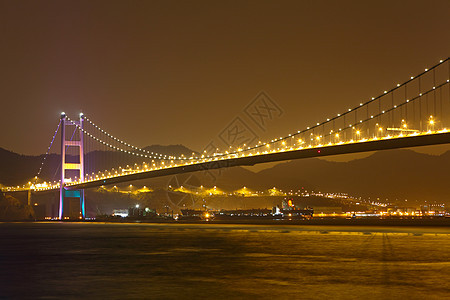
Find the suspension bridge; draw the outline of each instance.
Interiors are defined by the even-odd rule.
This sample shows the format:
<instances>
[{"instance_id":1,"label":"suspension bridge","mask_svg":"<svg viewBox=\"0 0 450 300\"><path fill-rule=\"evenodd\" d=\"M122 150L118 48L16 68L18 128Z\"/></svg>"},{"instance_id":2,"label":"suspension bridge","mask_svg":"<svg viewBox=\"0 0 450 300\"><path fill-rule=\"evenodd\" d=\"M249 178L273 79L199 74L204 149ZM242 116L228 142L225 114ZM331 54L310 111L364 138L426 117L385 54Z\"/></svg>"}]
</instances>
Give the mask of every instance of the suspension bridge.
<instances>
[{"instance_id":1,"label":"suspension bridge","mask_svg":"<svg viewBox=\"0 0 450 300\"><path fill-rule=\"evenodd\" d=\"M3 192L27 191L35 193L55 190L59 190L60 196L58 218L63 219L65 198L78 198L80 202L80 218L85 218L85 204L84 189L142 179L237 166L245 166L271 162L342 154L450 143L450 58L447 58L385 91L358 104L311 126L265 142L259 142L254 145L241 145L220 150L210 154L204 153L193 153L189 156L181 155L168 155L140 148L112 135L81 113L76 120L62 113L46 155L49 154L55 141L60 140L60 160L59 169L60 179L52 182L39 182L38 178L45 164L45 156L34 182L21 186L2 188ZM103 151L103 158L110 156L109 169L99 170L100 163L92 159L96 151ZM127 161L131 164L123 167L113 163Z\"/></svg>"}]
</instances>

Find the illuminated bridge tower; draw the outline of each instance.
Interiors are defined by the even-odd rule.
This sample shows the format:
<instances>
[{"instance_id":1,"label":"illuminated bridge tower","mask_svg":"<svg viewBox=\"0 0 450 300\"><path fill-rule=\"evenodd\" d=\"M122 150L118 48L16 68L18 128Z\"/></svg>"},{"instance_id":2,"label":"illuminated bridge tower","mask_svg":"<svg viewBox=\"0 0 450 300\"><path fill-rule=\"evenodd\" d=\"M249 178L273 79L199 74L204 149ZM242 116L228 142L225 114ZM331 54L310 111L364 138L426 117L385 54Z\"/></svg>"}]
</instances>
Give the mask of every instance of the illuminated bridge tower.
<instances>
[{"instance_id":1,"label":"illuminated bridge tower","mask_svg":"<svg viewBox=\"0 0 450 300\"><path fill-rule=\"evenodd\" d=\"M71 121L69 123L64 112L61 115L61 175L60 194L59 217L61 221L64 217L64 204L69 204L69 211L71 202L67 203L68 198L78 198L80 205L79 219L85 219L85 202L84 191L83 189L77 190L66 190L65 183L69 182L70 178L79 178L82 182L84 179L84 140L82 131L83 127L84 116L81 112L79 121Z\"/></svg>"}]
</instances>

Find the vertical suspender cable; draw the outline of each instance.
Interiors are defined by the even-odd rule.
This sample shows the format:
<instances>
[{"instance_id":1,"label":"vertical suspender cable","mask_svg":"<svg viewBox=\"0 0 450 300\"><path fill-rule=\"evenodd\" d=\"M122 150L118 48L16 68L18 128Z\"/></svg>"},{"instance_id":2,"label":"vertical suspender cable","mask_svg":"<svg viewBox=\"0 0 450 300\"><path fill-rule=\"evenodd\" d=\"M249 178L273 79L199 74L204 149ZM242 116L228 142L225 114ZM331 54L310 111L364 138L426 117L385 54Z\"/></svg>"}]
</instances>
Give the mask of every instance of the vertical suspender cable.
<instances>
[{"instance_id":1,"label":"vertical suspender cable","mask_svg":"<svg viewBox=\"0 0 450 300\"><path fill-rule=\"evenodd\" d=\"M418 78L419 90L419 95L420 97L418 102L419 108L419 117L420 127L420 131L422 131L422 106L421 108L422 104L421 89L421 77Z\"/></svg>"},{"instance_id":2,"label":"vertical suspender cable","mask_svg":"<svg viewBox=\"0 0 450 300\"><path fill-rule=\"evenodd\" d=\"M392 90L391 95L391 111L390 118L391 118L390 122L392 127L396 127L394 125L394 108L393 110L394 106L394 93Z\"/></svg>"},{"instance_id":3,"label":"vertical suspender cable","mask_svg":"<svg viewBox=\"0 0 450 300\"><path fill-rule=\"evenodd\" d=\"M436 92L435 88L436 84L435 71L437 69L433 69L433 85L434 93L433 91L434 103L434 113L433 113L436 117Z\"/></svg>"},{"instance_id":4,"label":"vertical suspender cable","mask_svg":"<svg viewBox=\"0 0 450 300\"><path fill-rule=\"evenodd\" d=\"M407 123L408 121L408 104L406 104L405 107L405 119ZM407 99L407 84L405 84L404 87L405 94L404 101L408 100Z\"/></svg>"}]
</instances>

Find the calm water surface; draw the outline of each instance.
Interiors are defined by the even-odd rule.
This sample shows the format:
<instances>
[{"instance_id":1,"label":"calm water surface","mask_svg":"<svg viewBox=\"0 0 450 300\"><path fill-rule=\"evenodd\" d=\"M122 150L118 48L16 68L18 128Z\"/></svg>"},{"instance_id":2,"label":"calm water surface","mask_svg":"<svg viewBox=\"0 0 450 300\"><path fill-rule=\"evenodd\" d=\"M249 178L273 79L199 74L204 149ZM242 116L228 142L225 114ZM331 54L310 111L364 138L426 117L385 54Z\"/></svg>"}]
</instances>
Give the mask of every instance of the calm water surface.
<instances>
[{"instance_id":1,"label":"calm water surface","mask_svg":"<svg viewBox=\"0 0 450 300\"><path fill-rule=\"evenodd\" d=\"M389 227L358 227L194 224L111 224L89 223L0 223L0 299L7 299L252 299L450 299L450 228Z\"/></svg>"}]
</instances>

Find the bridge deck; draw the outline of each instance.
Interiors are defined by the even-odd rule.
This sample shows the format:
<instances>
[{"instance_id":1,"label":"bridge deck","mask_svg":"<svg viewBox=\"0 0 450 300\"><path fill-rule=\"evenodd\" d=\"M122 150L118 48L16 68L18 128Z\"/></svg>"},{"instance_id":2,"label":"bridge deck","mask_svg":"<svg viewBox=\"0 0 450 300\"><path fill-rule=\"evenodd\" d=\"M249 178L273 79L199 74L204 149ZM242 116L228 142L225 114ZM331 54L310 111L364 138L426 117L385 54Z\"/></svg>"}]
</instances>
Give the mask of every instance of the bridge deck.
<instances>
[{"instance_id":1,"label":"bridge deck","mask_svg":"<svg viewBox=\"0 0 450 300\"><path fill-rule=\"evenodd\" d=\"M238 166L249 166L262 163L327 156L345 154L373 151L433 145L450 143L450 132L437 133L396 138L371 140L367 141L341 144L312 148L308 148L250 156L239 157L212 161L174 167L135 173L76 184L70 185L65 188L69 189L81 189L113 184L124 182L171 175L200 171Z\"/></svg>"}]
</instances>

